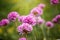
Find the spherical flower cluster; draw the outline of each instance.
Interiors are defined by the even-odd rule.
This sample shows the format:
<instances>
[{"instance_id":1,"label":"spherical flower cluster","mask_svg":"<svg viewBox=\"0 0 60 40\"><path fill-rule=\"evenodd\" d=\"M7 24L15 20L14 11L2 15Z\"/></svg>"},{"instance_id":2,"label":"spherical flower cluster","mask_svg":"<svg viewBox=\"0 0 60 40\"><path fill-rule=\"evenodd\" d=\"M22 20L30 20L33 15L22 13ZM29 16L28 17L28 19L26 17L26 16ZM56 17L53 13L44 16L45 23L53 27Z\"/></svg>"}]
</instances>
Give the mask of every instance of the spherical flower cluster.
<instances>
[{"instance_id":1,"label":"spherical flower cluster","mask_svg":"<svg viewBox=\"0 0 60 40\"><path fill-rule=\"evenodd\" d=\"M55 23L60 23L60 15L58 15L54 18L53 18L52 22Z\"/></svg>"},{"instance_id":2,"label":"spherical flower cluster","mask_svg":"<svg viewBox=\"0 0 60 40\"><path fill-rule=\"evenodd\" d=\"M31 14L36 15L34 16L39 16L43 14L43 10L40 8L36 7L32 9L30 13Z\"/></svg>"},{"instance_id":3,"label":"spherical flower cluster","mask_svg":"<svg viewBox=\"0 0 60 40\"><path fill-rule=\"evenodd\" d=\"M36 20L34 16L29 15L27 16L23 19L23 23L27 23L33 26L35 26L36 22Z\"/></svg>"},{"instance_id":4,"label":"spherical flower cluster","mask_svg":"<svg viewBox=\"0 0 60 40\"><path fill-rule=\"evenodd\" d=\"M2 19L0 22L0 26L5 26L9 24L9 20L7 19Z\"/></svg>"},{"instance_id":5,"label":"spherical flower cluster","mask_svg":"<svg viewBox=\"0 0 60 40\"><path fill-rule=\"evenodd\" d=\"M17 17L18 19L19 15L17 12L11 12L9 13L7 18L11 21L15 21Z\"/></svg>"},{"instance_id":6,"label":"spherical flower cluster","mask_svg":"<svg viewBox=\"0 0 60 40\"><path fill-rule=\"evenodd\" d=\"M42 3L38 5L38 7L43 9L44 7L45 9L45 4Z\"/></svg>"},{"instance_id":7,"label":"spherical flower cluster","mask_svg":"<svg viewBox=\"0 0 60 40\"><path fill-rule=\"evenodd\" d=\"M18 32L22 33L20 34L24 33L28 33L32 31L33 29L33 27L27 23L23 23L23 24L17 27Z\"/></svg>"},{"instance_id":8,"label":"spherical flower cluster","mask_svg":"<svg viewBox=\"0 0 60 40\"><path fill-rule=\"evenodd\" d=\"M52 27L55 25L51 22L49 21L47 21L46 24L46 26L51 28Z\"/></svg>"},{"instance_id":9,"label":"spherical flower cluster","mask_svg":"<svg viewBox=\"0 0 60 40\"><path fill-rule=\"evenodd\" d=\"M58 4L59 2L59 0L51 0L51 2L50 0L51 4Z\"/></svg>"},{"instance_id":10,"label":"spherical flower cluster","mask_svg":"<svg viewBox=\"0 0 60 40\"><path fill-rule=\"evenodd\" d=\"M20 16L19 18L18 16L18 21L20 22L24 22L23 21L26 16Z\"/></svg>"},{"instance_id":11,"label":"spherical flower cluster","mask_svg":"<svg viewBox=\"0 0 60 40\"><path fill-rule=\"evenodd\" d=\"M40 17L38 17L38 21L37 19L38 24L43 24L45 22L44 19L43 19Z\"/></svg>"},{"instance_id":12,"label":"spherical flower cluster","mask_svg":"<svg viewBox=\"0 0 60 40\"><path fill-rule=\"evenodd\" d=\"M20 38L18 39L20 40L28 40L24 37Z\"/></svg>"},{"instance_id":13,"label":"spherical flower cluster","mask_svg":"<svg viewBox=\"0 0 60 40\"><path fill-rule=\"evenodd\" d=\"M57 23L58 22L56 18L53 18L52 21L53 23Z\"/></svg>"}]
</instances>

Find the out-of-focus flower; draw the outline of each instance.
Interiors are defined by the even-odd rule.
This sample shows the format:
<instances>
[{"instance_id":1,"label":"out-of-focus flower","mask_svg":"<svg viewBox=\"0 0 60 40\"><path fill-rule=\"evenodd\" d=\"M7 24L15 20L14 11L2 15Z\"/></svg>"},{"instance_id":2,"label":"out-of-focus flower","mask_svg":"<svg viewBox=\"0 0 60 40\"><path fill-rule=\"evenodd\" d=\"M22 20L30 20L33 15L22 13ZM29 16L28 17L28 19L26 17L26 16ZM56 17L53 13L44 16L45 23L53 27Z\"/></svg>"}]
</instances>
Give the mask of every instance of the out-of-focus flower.
<instances>
[{"instance_id":1,"label":"out-of-focus flower","mask_svg":"<svg viewBox=\"0 0 60 40\"><path fill-rule=\"evenodd\" d=\"M54 23L58 23L57 19L55 18L53 18L52 21Z\"/></svg>"},{"instance_id":2,"label":"out-of-focus flower","mask_svg":"<svg viewBox=\"0 0 60 40\"><path fill-rule=\"evenodd\" d=\"M11 12L9 13L7 18L11 21L15 21L17 17L18 19L19 15L18 13L14 11L15 12Z\"/></svg>"},{"instance_id":3,"label":"out-of-focus flower","mask_svg":"<svg viewBox=\"0 0 60 40\"><path fill-rule=\"evenodd\" d=\"M24 37L20 38L18 39L20 40L28 40Z\"/></svg>"},{"instance_id":4,"label":"out-of-focus flower","mask_svg":"<svg viewBox=\"0 0 60 40\"><path fill-rule=\"evenodd\" d=\"M23 26L21 25L17 27L17 31L21 34L23 33Z\"/></svg>"},{"instance_id":5,"label":"out-of-focus flower","mask_svg":"<svg viewBox=\"0 0 60 40\"><path fill-rule=\"evenodd\" d=\"M2 19L0 22L0 26L5 26L9 24L9 20L7 19Z\"/></svg>"},{"instance_id":6,"label":"out-of-focus flower","mask_svg":"<svg viewBox=\"0 0 60 40\"><path fill-rule=\"evenodd\" d=\"M50 0L50 3L53 4L58 4L59 2L59 0Z\"/></svg>"},{"instance_id":7,"label":"out-of-focus flower","mask_svg":"<svg viewBox=\"0 0 60 40\"><path fill-rule=\"evenodd\" d=\"M17 27L18 32L23 33L28 33L32 31L33 29L33 27L27 23L23 23L22 25L18 26L18 29Z\"/></svg>"},{"instance_id":8,"label":"out-of-focus flower","mask_svg":"<svg viewBox=\"0 0 60 40\"><path fill-rule=\"evenodd\" d=\"M46 26L51 28L52 27L55 25L51 22L49 21L47 21L46 24Z\"/></svg>"},{"instance_id":9,"label":"out-of-focus flower","mask_svg":"<svg viewBox=\"0 0 60 40\"><path fill-rule=\"evenodd\" d=\"M42 3L37 6L42 9L45 8L46 5Z\"/></svg>"},{"instance_id":10,"label":"out-of-focus flower","mask_svg":"<svg viewBox=\"0 0 60 40\"><path fill-rule=\"evenodd\" d=\"M58 23L60 23L60 15L57 15L55 18L57 19Z\"/></svg>"},{"instance_id":11,"label":"out-of-focus flower","mask_svg":"<svg viewBox=\"0 0 60 40\"><path fill-rule=\"evenodd\" d=\"M24 24L25 23L27 23L33 26L37 25L36 24L36 20L34 16L28 15L23 19Z\"/></svg>"},{"instance_id":12,"label":"out-of-focus flower","mask_svg":"<svg viewBox=\"0 0 60 40\"><path fill-rule=\"evenodd\" d=\"M32 9L30 13L31 14L36 15L34 16L39 16L43 14L43 10L40 8L36 7Z\"/></svg>"},{"instance_id":13,"label":"out-of-focus flower","mask_svg":"<svg viewBox=\"0 0 60 40\"><path fill-rule=\"evenodd\" d=\"M43 24L45 22L44 19L43 19L40 17L38 17L38 21L37 19L38 24Z\"/></svg>"},{"instance_id":14,"label":"out-of-focus flower","mask_svg":"<svg viewBox=\"0 0 60 40\"><path fill-rule=\"evenodd\" d=\"M21 22L23 22L23 19L27 16L20 16L19 18L18 16L18 21Z\"/></svg>"}]
</instances>

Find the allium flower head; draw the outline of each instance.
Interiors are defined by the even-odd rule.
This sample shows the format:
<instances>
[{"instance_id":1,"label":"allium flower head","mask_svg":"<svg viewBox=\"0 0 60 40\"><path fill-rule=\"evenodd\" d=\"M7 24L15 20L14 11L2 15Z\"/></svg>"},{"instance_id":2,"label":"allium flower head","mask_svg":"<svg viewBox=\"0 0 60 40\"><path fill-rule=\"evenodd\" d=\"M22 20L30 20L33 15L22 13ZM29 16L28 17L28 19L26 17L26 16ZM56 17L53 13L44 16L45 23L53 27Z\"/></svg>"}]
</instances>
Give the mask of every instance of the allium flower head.
<instances>
[{"instance_id":1,"label":"allium flower head","mask_svg":"<svg viewBox=\"0 0 60 40\"><path fill-rule=\"evenodd\" d=\"M19 15L17 12L11 12L9 13L7 18L11 21L15 21L17 17L18 19Z\"/></svg>"},{"instance_id":2,"label":"allium flower head","mask_svg":"<svg viewBox=\"0 0 60 40\"><path fill-rule=\"evenodd\" d=\"M5 26L9 24L9 20L7 19L2 19L0 22L0 26Z\"/></svg>"},{"instance_id":3,"label":"allium flower head","mask_svg":"<svg viewBox=\"0 0 60 40\"><path fill-rule=\"evenodd\" d=\"M18 32L23 33L28 33L32 31L33 29L33 27L27 23L23 23L22 25L18 26L18 29L17 27Z\"/></svg>"},{"instance_id":4,"label":"allium flower head","mask_svg":"<svg viewBox=\"0 0 60 40\"><path fill-rule=\"evenodd\" d=\"M43 19L40 17L38 17L38 21L37 19L38 24L43 24L45 22L44 19Z\"/></svg>"},{"instance_id":5,"label":"allium flower head","mask_svg":"<svg viewBox=\"0 0 60 40\"><path fill-rule=\"evenodd\" d=\"M23 32L23 26L21 25L17 27L17 31L22 34Z\"/></svg>"},{"instance_id":6,"label":"allium flower head","mask_svg":"<svg viewBox=\"0 0 60 40\"><path fill-rule=\"evenodd\" d=\"M59 0L51 0L51 2L50 0L51 4L58 4L59 2Z\"/></svg>"},{"instance_id":7,"label":"allium flower head","mask_svg":"<svg viewBox=\"0 0 60 40\"><path fill-rule=\"evenodd\" d=\"M22 37L23 38L19 38L19 40L28 40L26 38Z\"/></svg>"},{"instance_id":8,"label":"allium flower head","mask_svg":"<svg viewBox=\"0 0 60 40\"><path fill-rule=\"evenodd\" d=\"M52 21L53 23L57 23L57 21L58 23L57 18L53 18Z\"/></svg>"},{"instance_id":9,"label":"allium flower head","mask_svg":"<svg viewBox=\"0 0 60 40\"><path fill-rule=\"evenodd\" d=\"M60 22L60 15L57 15L56 18L58 22L59 24Z\"/></svg>"},{"instance_id":10,"label":"allium flower head","mask_svg":"<svg viewBox=\"0 0 60 40\"><path fill-rule=\"evenodd\" d=\"M33 26L35 26L36 22L36 20L34 16L29 15L27 16L23 19L24 24L25 23L27 23Z\"/></svg>"},{"instance_id":11,"label":"allium flower head","mask_svg":"<svg viewBox=\"0 0 60 40\"><path fill-rule=\"evenodd\" d=\"M54 25L52 22L48 21L47 23L46 21L46 26L51 27L55 26Z\"/></svg>"},{"instance_id":12,"label":"allium flower head","mask_svg":"<svg viewBox=\"0 0 60 40\"><path fill-rule=\"evenodd\" d=\"M39 16L43 14L43 10L40 8L36 7L32 9L30 13L31 14L36 15L34 16Z\"/></svg>"},{"instance_id":13,"label":"allium flower head","mask_svg":"<svg viewBox=\"0 0 60 40\"><path fill-rule=\"evenodd\" d=\"M44 7L45 9L45 4L42 4L42 3L38 5L38 7L43 9Z\"/></svg>"},{"instance_id":14,"label":"allium flower head","mask_svg":"<svg viewBox=\"0 0 60 40\"><path fill-rule=\"evenodd\" d=\"M23 21L26 16L20 16L19 18L18 16L18 21L20 22L24 22Z\"/></svg>"}]
</instances>

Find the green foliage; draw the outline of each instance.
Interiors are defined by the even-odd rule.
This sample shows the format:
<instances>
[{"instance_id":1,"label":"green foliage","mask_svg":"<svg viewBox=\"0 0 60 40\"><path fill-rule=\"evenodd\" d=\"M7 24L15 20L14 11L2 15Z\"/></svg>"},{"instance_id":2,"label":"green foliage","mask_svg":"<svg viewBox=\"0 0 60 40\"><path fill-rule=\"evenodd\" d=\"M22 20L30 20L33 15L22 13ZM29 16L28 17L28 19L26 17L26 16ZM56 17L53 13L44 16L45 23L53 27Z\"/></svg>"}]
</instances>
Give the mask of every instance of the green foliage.
<instances>
[{"instance_id":1,"label":"green foliage","mask_svg":"<svg viewBox=\"0 0 60 40\"><path fill-rule=\"evenodd\" d=\"M25 15L29 14L30 10L35 7L39 4L42 3L46 4L46 6L44 10L44 14L41 16L47 21L52 20L52 17L53 19L56 15L60 14L60 4L56 5L51 5L49 0L0 0L0 20L4 18L7 18L8 13L12 11L16 11L21 15ZM4 40L6 40L4 39L9 40L18 40L19 39L19 35L17 31L16 32L16 27L14 23L12 23L7 27L6 28L8 32L7 35L9 36L4 37L6 36L2 36L4 35L4 31L3 30L5 29L1 28L0 29L0 38ZM42 30L38 27L34 27L34 30L30 33L32 34L28 34L28 36L29 40L35 40L34 38L36 38L36 40L39 40L41 39L42 40L43 36L42 32L41 34ZM59 24L55 24L54 29L53 27L50 31L50 36L53 38L60 38L60 25ZM19 22L18 26L20 24ZM6 39L6 38L7 38L8 39Z\"/></svg>"}]
</instances>

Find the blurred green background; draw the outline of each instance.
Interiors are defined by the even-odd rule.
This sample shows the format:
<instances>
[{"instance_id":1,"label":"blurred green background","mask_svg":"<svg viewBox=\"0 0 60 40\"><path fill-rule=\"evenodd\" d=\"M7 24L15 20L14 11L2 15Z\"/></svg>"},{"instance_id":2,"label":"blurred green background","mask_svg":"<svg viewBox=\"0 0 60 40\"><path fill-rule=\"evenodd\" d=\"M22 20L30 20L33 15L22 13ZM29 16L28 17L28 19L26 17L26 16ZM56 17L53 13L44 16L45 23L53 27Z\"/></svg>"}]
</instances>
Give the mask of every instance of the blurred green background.
<instances>
[{"instance_id":1,"label":"blurred green background","mask_svg":"<svg viewBox=\"0 0 60 40\"><path fill-rule=\"evenodd\" d=\"M47 21L53 20L51 19L53 18L57 15L60 14L60 3L56 5L52 5L50 4L50 0L0 0L0 20L4 19L2 18L7 18L8 13L12 11L16 11L21 15L25 15L29 14L31 9L35 7L39 4L42 3L46 4L46 7L44 9L44 14L41 16ZM5 29L1 28L0 29L0 39L2 40L6 40L4 39L9 40L18 40L19 38L19 34L16 32L14 31L16 30L15 27L14 22L10 22L12 23L8 25L10 26L7 26L7 30L8 34L7 32L8 36L6 37L3 36L4 32L2 31ZM55 24L54 29L53 27L50 31L50 36L53 38L58 38L56 39L60 38L60 24ZM28 38L30 38L30 40L34 40L34 36L36 36L37 40L41 40L40 39L42 40L43 36L40 29L38 27L34 27L36 28L35 34L32 34L32 33L28 35ZM35 30L34 28L33 32ZM19 23L18 24L19 26ZM40 36L39 37L39 35L40 35Z\"/></svg>"}]
</instances>

